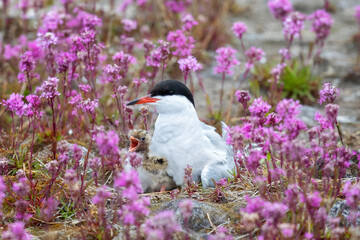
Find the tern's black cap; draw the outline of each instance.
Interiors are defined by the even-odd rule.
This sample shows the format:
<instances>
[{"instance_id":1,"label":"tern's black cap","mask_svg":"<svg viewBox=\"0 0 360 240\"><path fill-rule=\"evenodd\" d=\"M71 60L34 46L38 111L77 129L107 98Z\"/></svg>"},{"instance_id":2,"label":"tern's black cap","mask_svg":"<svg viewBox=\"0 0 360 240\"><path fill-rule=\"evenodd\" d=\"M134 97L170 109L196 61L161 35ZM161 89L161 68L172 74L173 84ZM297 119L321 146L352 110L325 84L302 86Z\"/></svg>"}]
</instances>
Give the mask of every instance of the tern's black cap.
<instances>
[{"instance_id":1,"label":"tern's black cap","mask_svg":"<svg viewBox=\"0 0 360 240\"><path fill-rule=\"evenodd\" d=\"M194 106L195 107L194 99L192 94L185 84L181 83L180 81L174 80L166 80L161 82L160 82L155 85L151 92L151 97L160 96L177 95L181 95L186 97Z\"/></svg>"}]
</instances>

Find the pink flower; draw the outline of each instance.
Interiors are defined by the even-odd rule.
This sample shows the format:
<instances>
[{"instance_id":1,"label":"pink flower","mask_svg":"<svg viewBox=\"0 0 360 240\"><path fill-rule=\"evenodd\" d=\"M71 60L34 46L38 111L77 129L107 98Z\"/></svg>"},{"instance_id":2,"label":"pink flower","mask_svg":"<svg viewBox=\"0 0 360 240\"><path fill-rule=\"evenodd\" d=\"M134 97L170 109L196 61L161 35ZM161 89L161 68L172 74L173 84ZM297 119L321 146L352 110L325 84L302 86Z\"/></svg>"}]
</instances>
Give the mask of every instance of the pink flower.
<instances>
[{"instance_id":1,"label":"pink flower","mask_svg":"<svg viewBox=\"0 0 360 240\"><path fill-rule=\"evenodd\" d=\"M174 55L180 57L186 57L192 54L192 49L196 46L194 45L195 41L193 37L184 33L185 32L181 30L177 30L175 31L170 31L167 36L167 41L170 42L170 47L175 49L172 53Z\"/></svg>"},{"instance_id":2,"label":"pink flower","mask_svg":"<svg viewBox=\"0 0 360 240\"><path fill-rule=\"evenodd\" d=\"M198 25L198 22L194 20L193 16L191 14L187 14L183 16L181 20L183 24L182 29L182 30L186 31L190 31L194 25L195 26Z\"/></svg>"},{"instance_id":3,"label":"pink flower","mask_svg":"<svg viewBox=\"0 0 360 240\"><path fill-rule=\"evenodd\" d=\"M265 202L261 197L257 197L251 198L250 197L246 195L245 198L245 199L247 202L247 206L243 209L242 210L248 213L255 213L259 212L263 209Z\"/></svg>"},{"instance_id":4,"label":"pink flower","mask_svg":"<svg viewBox=\"0 0 360 240\"><path fill-rule=\"evenodd\" d=\"M243 34L247 31L247 26L242 22L235 22L234 24L233 22L232 29L233 33L240 39L242 39Z\"/></svg>"},{"instance_id":5,"label":"pink flower","mask_svg":"<svg viewBox=\"0 0 360 240\"><path fill-rule=\"evenodd\" d=\"M51 219L54 215L55 211L56 211L58 202L53 198L51 197L44 201L44 206L45 207L41 208L41 212L44 217L46 221L50 221Z\"/></svg>"},{"instance_id":6,"label":"pink flower","mask_svg":"<svg viewBox=\"0 0 360 240\"><path fill-rule=\"evenodd\" d=\"M344 186L343 191L344 194L346 199L346 203L353 209L357 209L358 206L360 202L360 183L352 184L351 181L347 181Z\"/></svg>"},{"instance_id":7,"label":"pink flower","mask_svg":"<svg viewBox=\"0 0 360 240\"><path fill-rule=\"evenodd\" d=\"M47 99L47 100L54 99L55 97L60 95L60 94L57 89L58 87L58 85L59 79L55 77L48 77L48 80L44 81L40 88L40 89L42 92L41 97Z\"/></svg>"},{"instance_id":8,"label":"pink flower","mask_svg":"<svg viewBox=\"0 0 360 240\"><path fill-rule=\"evenodd\" d=\"M225 75L232 75L233 73L234 72L230 69L234 66L240 64L240 63L235 57L236 50L230 47L222 47L216 50L217 56L215 57L217 61L217 65L214 70L215 70L215 73Z\"/></svg>"},{"instance_id":9,"label":"pink flower","mask_svg":"<svg viewBox=\"0 0 360 240\"><path fill-rule=\"evenodd\" d=\"M280 20L284 20L287 15L294 10L293 9L291 2L288 0L271 0L268 2L268 6L270 11L274 16L276 19Z\"/></svg>"},{"instance_id":10,"label":"pink flower","mask_svg":"<svg viewBox=\"0 0 360 240\"><path fill-rule=\"evenodd\" d=\"M121 21L124 27L124 30L128 32L130 32L136 29L137 27L137 22L134 20L126 19L124 19Z\"/></svg>"},{"instance_id":11,"label":"pink flower","mask_svg":"<svg viewBox=\"0 0 360 240\"><path fill-rule=\"evenodd\" d=\"M251 106L250 105L249 110L250 112L252 117L264 118L266 113L271 109L271 106L266 102L262 100L262 97L255 99Z\"/></svg>"},{"instance_id":12,"label":"pink flower","mask_svg":"<svg viewBox=\"0 0 360 240\"><path fill-rule=\"evenodd\" d=\"M308 17L310 18L308 19L313 20L313 22L311 28L312 31L316 33L316 43L318 43L323 44L327 36L329 35L331 27L333 23L333 19L332 19L330 14L325 11L327 10L321 9L316 11Z\"/></svg>"},{"instance_id":13,"label":"pink flower","mask_svg":"<svg viewBox=\"0 0 360 240\"><path fill-rule=\"evenodd\" d=\"M124 170L115 177L114 182L114 188L117 188L122 189L122 196L125 197L130 200L134 200L138 199L138 194L143 192L140 180L138 174L135 170L131 170L127 171Z\"/></svg>"},{"instance_id":14,"label":"pink flower","mask_svg":"<svg viewBox=\"0 0 360 240\"><path fill-rule=\"evenodd\" d=\"M62 52L56 55L56 60L58 67L58 69L57 69L59 73L65 73L67 72L69 68L71 63L75 61L77 57L73 54L68 52Z\"/></svg>"},{"instance_id":15,"label":"pink flower","mask_svg":"<svg viewBox=\"0 0 360 240\"><path fill-rule=\"evenodd\" d=\"M19 183L13 183L13 191L20 196L24 197L28 194L29 190L29 187L27 183L27 179L25 177L21 177L18 182Z\"/></svg>"},{"instance_id":16,"label":"pink flower","mask_svg":"<svg viewBox=\"0 0 360 240\"><path fill-rule=\"evenodd\" d=\"M109 64L105 66L104 69L103 69L106 76L106 77L105 81L110 83L114 85L117 85L122 78L122 76L120 74L120 67L117 65L111 65Z\"/></svg>"},{"instance_id":17,"label":"pink flower","mask_svg":"<svg viewBox=\"0 0 360 240\"><path fill-rule=\"evenodd\" d=\"M235 96L238 102L240 102L243 106L245 110L247 107L247 103L250 101L251 97L248 91L246 90L238 90L235 92Z\"/></svg>"},{"instance_id":18,"label":"pink flower","mask_svg":"<svg viewBox=\"0 0 360 240\"><path fill-rule=\"evenodd\" d=\"M277 202L265 202L264 205L262 212L262 216L266 218L267 222L267 224L270 224L275 226L279 223L281 219L286 213L289 209L285 204Z\"/></svg>"},{"instance_id":19,"label":"pink flower","mask_svg":"<svg viewBox=\"0 0 360 240\"><path fill-rule=\"evenodd\" d=\"M140 190L141 188L141 185L140 181L138 177L138 173L134 170L129 170L131 171L123 171L119 174L116 177L114 181L114 187L116 188L123 187L127 188L134 185L134 186ZM140 192L142 191L138 191Z\"/></svg>"},{"instance_id":20,"label":"pink flower","mask_svg":"<svg viewBox=\"0 0 360 240\"><path fill-rule=\"evenodd\" d=\"M179 207L182 214L184 218L189 219L191 217L193 209L193 203L191 199L186 199L184 200L179 203Z\"/></svg>"},{"instance_id":21,"label":"pink flower","mask_svg":"<svg viewBox=\"0 0 360 240\"><path fill-rule=\"evenodd\" d=\"M82 91L85 93L86 93L90 92L91 88L91 86L86 84L79 84L79 87L81 90Z\"/></svg>"},{"instance_id":22,"label":"pink flower","mask_svg":"<svg viewBox=\"0 0 360 240\"><path fill-rule=\"evenodd\" d=\"M133 81L134 85L138 88L140 88L142 82L143 83L147 83L148 81L144 78L134 78Z\"/></svg>"},{"instance_id":23,"label":"pink flower","mask_svg":"<svg viewBox=\"0 0 360 240\"><path fill-rule=\"evenodd\" d=\"M135 57L122 51L120 51L113 55L112 59L115 63L115 66L118 66L121 74L120 74L123 79L126 75L130 64L134 64L137 62Z\"/></svg>"},{"instance_id":24,"label":"pink flower","mask_svg":"<svg viewBox=\"0 0 360 240\"><path fill-rule=\"evenodd\" d=\"M196 71L203 68L202 67L201 64L198 63L195 57L191 56L186 57L188 58L183 58L178 60L179 66L184 75L185 83L187 82L188 76L191 70Z\"/></svg>"},{"instance_id":25,"label":"pink flower","mask_svg":"<svg viewBox=\"0 0 360 240\"><path fill-rule=\"evenodd\" d=\"M327 120L329 123L334 124L337 122L337 118L339 107L339 105L333 104L327 104L325 107L326 114Z\"/></svg>"},{"instance_id":26,"label":"pink flower","mask_svg":"<svg viewBox=\"0 0 360 240\"><path fill-rule=\"evenodd\" d=\"M96 135L95 141L99 148L100 155L117 154L118 152L119 137L115 131L111 130L112 131L106 132L108 133L100 132Z\"/></svg>"},{"instance_id":27,"label":"pink flower","mask_svg":"<svg viewBox=\"0 0 360 240\"><path fill-rule=\"evenodd\" d=\"M306 203L310 211L311 213L319 208L322 201L322 199L320 195L319 197L319 192L315 191L313 192L308 194L307 196L301 195L300 198L302 202Z\"/></svg>"},{"instance_id":28,"label":"pink flower","mask_svg":"<svg viewBox=\"0 0 360 240\"><path fill-rule=\"evenodd\" d=\"M34 70L35 66L35 62L32 56L32 52L31 51L27 51L22 55L21 55L19 64L19 68L21 72L30 72Z\"/></svg>"},{"instance_id":29,"label":"pink flower","mask_svg":"<svg viewBox=\"0 0 360 240\"><path fill-rule=\"evenodd\" d=\"M253 46L250 49L245 52L245 54L247 57L246 68L249 69L252 67L255 62L260 61L264 56L265 58L265 53L261 48L257 48Z\"/></svg>"},{"instance_id":30,"label":"pink flower","mask_svg":"<svg viewBox=\"0 0 360 240\"><path fill-rule=\"evenodd\" d=\"M6 184L5 184L2 176L0 176L0 216L2 219L3 215L3 203L6 196L7 188ZM3 170L3 166L0 173L3 174L5 174L3 173L7 171L1 171Z\"/></svg>"},{"instance_id":31,"label":"pink flower","mask_svg":"<svg viewBox=\"0 0 360 240\"><path fill-rule=\"evenodd\" d=\"M7 44L6 44L3 51L4 51L3 55L5 60L10 60L11 58L19 56L21 49L22 48L18 45L17 45L13 47L11 45Z\"/></svg>"},{"instance_id":32,"label":"pink flower","mask_svg":"<svg viewBox=\"0 0 360 240\"><path fill-rule=\"evenodd\" d=\"M150 218L146 220L144 227L144 231L147 237L147 239L173 239L175 233L180 231L181 229L180 225L177 222L173 211L166 210L161 212Z\"/></svg>"},{"instance_id":33,"label":"pink flower","mask_svg":"<svg viewBox=\"0 0 360 240\"><path fill-rule=\"evenodd\" d=\"M275 82L278 82L280 80L281 74L282 74L285 67L286 67L286 63L281 63L277 64L271 71L272 76L273 75Z\"/></svg>"},{"instance_id":34,"label":"pink flower","mask_svg":"<svg viewBox=\"0 0 360 240\"><path fill-rule=\"evenodd\" d=\"M66 170L66 171L64 175L64 179L65 181L69 186L73 186L74 188L74 184L78 181L77 173L73 170L75 169L70 169Z\"/></svg>"},{"instance_id":35,"label":"pink flower","mask_svg":"<svg viewBox=\"0 0 360 240\"><path fill-rule=\"evenodd\" d=\"M110 193L105 185L96 189L96 194L91 200L93 204L103 205L108 199L112 197L111 191Z\"/></svg>"},{"instance_id":36,"label":"pink flower","mask_svg":"<svg viewBox=\"0 0 360 240\"><path fill-rule=\"evenodd\" d=\"M47 12L44 17L42 22L42 26L38 30L42 33L50 32L54 32L59 29L60 25L62 25L64 22L65 14L61 13L58 11L50 10L52 11Z\"/></svg>"},{"instance_id":37,"label":"pink flower","mask_svg":"<svg viewBox=\"0 0 360 240\"><path fill-rule=\"evenodd\" d=\"M191 4L192 0L166 0L165 3L166 7L168 8L175 13L180 13L185 11L187 6L188 7Z\"/></svg>"},{"instance_id":38,"label":"pink flower","mask_svg":"<svg viewBox=\"0 0 360 240\"><path fill-rule=\"evenodd\" d=\"M99 101L98 99L92 100L91 101L88 97L88 99L84 100L79 103L80 108L85 112L87 112L91 114L91 115L95 115L96 111L95 110L99 105Z\"/></svg>"},{"instance_id":39,"label":"pink flower","mask_svg":"<svg viewBox=\"0 0 360 240\"><path fill-rule=\"evenodd\" d=\"M37 40L41 45L43 47L48 47L52 45L55 45L58 41L58 37L56 37L54 33L50 32L45 32L47 33L38 33L37 36L38 36Z\"/></svg>"},{"instance_id":40,"label":"pink flower","mask_svg":"<svg viewBox=\"0 0 360 240\"><path fill-rule=\"evenodd\" d=\"M89 166L94 172L98 172L101 166L101 159L97 157L89 159Z\"/></svg>"},{"instance_id":41,"label":"pink flower","mask_svg":"<svg viewBox=\"0 0 360 240\"><path fill-rule=\"evenodd\" d=\"M321 104L325 102L332 103L334 102L339 95L340 92L339 89L336 88L330 85L332 84L328 83L324 83L322 88L320 91L320 97L318 102Z\"/></svg>"},{"instance_id":42,"label":"pink flower","mask_svg":"<svg viewBox=\"0 0 360 240\"><path fill-rule=\"evenodd\" d=\"M143 160L141 156L141 155L135 152L128 152L126 155L131 166L136 169L137 168L139 168L142 164L142 160Z\"/></svg>"},{"instance_id":43,"label":"pink flower","mask_svg":"<svg viewBox=\"0 0 360 240\"><path fill-rule=\"evenodd\" d=\"M287 99L282 99L278 104L276 108L276 111L281 118L284 119L291 119L296 117L301 111L300 109L301 107L299 100Z\"/></svg>"},{"instance_id":44,"label":"pink flower","mask_svg":"<svg viewBox=\"0 0 360 240\"><path fill-rule=\"evenodd\" d=\"M23 222L15 222L13 223L8 225L8 230L3 232L2 237L3 240L29 240L32 238L30 234L28 234L26 230Z\"/></svg>"},{"instance_id":45,"label":"pink flower","mask_svg":"<svg viewBox=\"0 0 360 240\"><path fill-rule=\"evenodd\" d=\"M260 152L256 150L251 150L247 159L247 161L246 159L248 169L254 172L257 172L257 170L260 165L260 160L266 157Z\"/></svg>"},{"instance_id":46,"label":"pink flower","mask_svg":"<svg viewBox=\"0 0 360 240\"><path fill-rule=\"evenodd\" d=\"M6 105L6 109L11 111L13 115L15 113L16 115L21 116L24 114L24 103L22 99L23 97L24 96L17 93L12 93L7 100L1 100L4 102L2 103L5 107Z\"/></svg>"},{"instance_id":47,"label":"pink flower","mask_svg":"<svg viewBox=\"0 0 360 240\"><path fill-rule=\"evenodd\" d=\"M360 5L358 6L356 6L355 9L355 17L359 25L360 25Z\"/></svg>"},{"instance_id":48,"label":"pink flower","mask_svg":"<svg viewBox=\"0 0 360 240\"><path fill-rule=\"evenodd\" d=\"M293 12L290 14L284 19L283 24L283 33L286 39L292 41L293 38L296 38L300 36L301 32L304 27L304 23L306 19L306 16L303 14L299 12Z\"/></svg>"},{"instance_id":49,"label":"pink flower","mask_svg":"<svg viewBox=\"0 0 360 240\"><path fill-rule=\"evenodd\" d=\"M286 48L282 48L279 50L279 54L283 57L284 60L290 60L291 58L291 56L289 50Z\"/></svg>"},{"instance_id":50,"label":"pink flower","mask_svg":"<svg viewBox=\"0 0 360 240\"><path fill-rule=\"evenodd\" d=\"M93 28L85 27L81 30L80 36L80 40L83 45L84 43L84 46L88 46L90 44L95 44L96 32Z\"/></svg>"}]
</instances>

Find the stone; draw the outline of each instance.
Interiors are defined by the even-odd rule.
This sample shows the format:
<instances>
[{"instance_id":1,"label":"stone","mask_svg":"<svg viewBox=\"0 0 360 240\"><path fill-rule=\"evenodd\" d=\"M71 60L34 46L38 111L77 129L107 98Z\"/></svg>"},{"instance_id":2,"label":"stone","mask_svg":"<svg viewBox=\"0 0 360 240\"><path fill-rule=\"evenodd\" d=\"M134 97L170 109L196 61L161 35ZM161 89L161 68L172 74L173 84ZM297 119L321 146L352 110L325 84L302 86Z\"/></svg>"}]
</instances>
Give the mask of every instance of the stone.
<instances>
[{"instance_id":1,"label":"stone","mask_svg":"<svg viewBox=\"0 0 360 240\"><path fill-rule=\"evenodd\" d=\"M329 222L329 218L340 218L340 225L341 227L348 226L350 225L347 219L350 213L350 207L347 205L345 200L340 200L335 202L330 211L328 220ZM357 213L358 215L356 221L356 226L360 226L360 206L358 206Z\"/></svg>"}]
</instances>

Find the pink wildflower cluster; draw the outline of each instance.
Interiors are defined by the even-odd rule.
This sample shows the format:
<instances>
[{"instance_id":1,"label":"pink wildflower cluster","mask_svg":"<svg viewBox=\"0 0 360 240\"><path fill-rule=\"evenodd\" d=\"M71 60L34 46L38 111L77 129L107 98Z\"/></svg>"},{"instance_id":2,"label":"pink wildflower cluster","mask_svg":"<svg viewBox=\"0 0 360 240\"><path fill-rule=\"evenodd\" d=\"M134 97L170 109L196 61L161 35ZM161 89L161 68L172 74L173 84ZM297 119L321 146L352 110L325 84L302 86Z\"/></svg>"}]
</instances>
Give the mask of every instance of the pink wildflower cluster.
<instances>
[{"instance_id":1,"label":"pink wildflower cluster","mask_svg":"<svg viewBox=\"0 0 360 240\"><path fill-rule=\"evenodd\" d=\"M148 237L148 239L173 239L174 235L181 230L180 226L177 222L173 211L162 211L154 216L154 217L147 219L144 226L144 231L145 233Z\"/></svg>"},{"instance_id":2,"label":"pink wildflower cluster","mask_svg":"<svg viewBox=\"0 0 360 240\"><path fill-rule=\"evenodd\" d=\"M245 110L247 107L247 103L250 101L251 97L248 91L246 90L238 90L235 92L235 96L238 102L242 104Z\"/></svg>"},{"instance_id":3,"label":"pink wildflower cluster","mask_svg":"<svg viewBox=\"0 0 360 240\"><path fill-rule=\"evenodd\" d=\"M148 207L150 203L150 199L146 197L141 198L137 193L142 193L142 189L140 181L138 174L135 170L131 170L127 171L123 171L117 175L114 181L114 185L115 189L119 190L118 201L123 202L122 198L126 198L128 200L126 204L122 204L119 210L117 211L118 217L123 224L127 226L137 225L139 228L141 220L148 215L150 211L147 207Z\"/></svg>"},{"instance_id":4,"label":"pink wildflower cluster","mask_svg":"<svg viewBox=\"0 0 360 240\"><path fill-rule=\"evenodd\" d=\"M115 131L110 131L106 133L102 132L100 132L96 135L95 140L96 144L98 145L99 149L101 155L106 155L110 154L110 155L118 153L119 137Z\"/></svg>"},{"instance_id":5,"label":"pink wildflower cluster","mask_svg":"<svg viewBox=\"0 0 360 240\"><path fill-rule=\"evenodd\" d=\"M333 23L333 19L332 19L330 14L325 11L327 10L321 9L316 11L308 17L310 18L308 19L313 20L313 22L311 28L312 31L315 32L316 36L316 43L322 45L323 45L325 40L330 33L330 30Z\"/></svg>"},{"instance_id":6,"label":"pink wildflower cluster","mask_svg":"<svg viewBox=\"0 0 360 240\"><path fill-rule=\"evenodd\" d=\"M223 76L227 75L231 75L233 74L233 70L231 70L231 68L241 63L235 58L235 56L236 50L230 47L222 47L216 50L217 54L215 58L217 62L217 66L215 68L215 73L220 74L224 75Z\"/></svg>"},{"instance_id":7,"label":"pink wildflower cluster","mask_svg":"<svg viewBox=\"0 0 360 240\"><path fill-rule=\"evenodd\" d=\"M24 113L24 107L23 96L17 93L12 93L7 100L2 100L4 106L6 106L6 110L8 110L12 112L12 116L15 114L19 116L22 116Z\"/></svg>"},{"instance_id":8,"label":"pink wildflower cluster","mask_svg":"<svg viewBox=\"0 0 360 240\"><path fill-rule=\"evenodd\" d=\"M170 47L174 49L175 50L171 53L174 55L180 57L186 57L192 54L192 51L195 46L194 44L195 42L194 38L192 36L188 35L182 30L176 30L174 31L170 31L167 36L167 41L170 42Z\"/></svg>"},{"instance_id":9,"label":"pink wildflower cluster","mask_svg":"<svg viewBox=\"0 0 360 240\"><path fill-rule=\"evenodd\" d=\"M202 68L201 64L198 63L195 57L191 56L187 56L189 57L181 59L178 60L179 66L182 72L183 72L185 83L186 84L188 77L190 73L190 71L194 71L194 72Z\"/></svg>"},{"instance_id":10,"label":"pink wildflower cluster","mask_svg":"<svg viewBox=\"0 0 360 240\"><path fill-rule=\"evenodd\" d=\"M150 56L147 57L147 65L150 66L157 68L160 68L161 64L165 64L165 62L168 58L170 53L170 48L169 50L170 43L162 40L159 40L158 42L159 46L150 53ZM149 51L150 50L149 46L154 47L148 43L145 45L148 46Z\"/></svg>"},{"instance_id":11,"label":"pink wildflower cluster","mask_svg":"<svg viewBox=\"0 0 360 240\"><path fill-rule=\"evenodd\" d=\"M123 19L122 22L123 26L125 31L130 32L136 29L137 27L137 22L134 20L127 19Z\"/></svg>"},{"instance_id":12,"label":"pink wildflower cluster","mask_svg":"<svg viewBox=\"0 0 360 240\"><path fill-rule=\"evenodd\" d=\"M172 12L177 13L181 13L185 11L188 6L192 3L192 0L165 0L165 4L167 8L169 8Z\"/></svg>"},{"instance_id":13,"label":"pink wildflower cluster","mask_svg":"<svg viewBox=\"0 0 360 240\"><path fill-rule=\"evenodd\" d=\"M286 16L293 11L293 8L291 2L288 0L271 0L268 2L268 6L270 10L270 11L274 16L276 19L281 20L285 20Z\"/></svg>"},{"instance_id":14,"label":"pink wildflower cluster","mask_svg":"<svg viewBox=\"0 0 360 240\"><path fill-rule=\"evenodd\" d=\"M232 30L236 37L239 37L237 38L242 39L243 34L247 31L247 27L244 23L240 22L234 22L232 26Z\"/></svg>"},{"instance_id":15,"label":"pink wildflower cluster","mask_svg":"<svg viewBox=\"0 0 360 240\"><path fill-rule=\"evenodd\" d=\"M40 88L40 89L42 92L41 97L46 99L49 101L54 99L55 97L60 95L60 93L58 91L58 85L59 79L55 77L50 77L45 81L44 81Z\"/></svg>"},{"instance_id":16,"label":"pink wildflower cluster","mask_svg":"<svg viewBox=\"0 0 360 240\"><path fill-rule=\"evenodd\" d=\"M360 5L358 6L356 6L355 9L355 17L357 22L358 22L360 28Z\"/></svg>"},{"instance_id":17,"label":"pink wildflower cluster","mask_svg":"<svg viewBox=\"0 0 360 240\"><path fill-rule=\"evenodd\" d=\"M20 57L19 68L20 72L18 75L18 79L20 83L28 81L30 85L33 78L39 78L39 75L33 72L33 71L35 68L35 61L33 57L33 55L31 51L27 51ZM31 86L29 86L30 87L31 89Z\"/></svg>"},{"instance_id":18,"label":"pink wildflower cluster","mask_svg":"<svg viewBox=\"0 0 360 240\"><path fill-rule=\"evenodd\" d=\"M320 97L318 102L321 104L325 102L329 103L333 103L339 95L340 92L339 89L336 88L330 85L332 84L328 83L324 83L321 90L320 91Z\"/></svg>"},{"instance_id":19,"label":"pink wildflower cluster","mask_svg":"<svg viewBox=\"0 0 360 240\"><path fill-rule=\"evenodd\" d=\"M183 24L182 29L182 30L186 31L190 31L194 26L198 25L198 22L195 20L194 19L192 15L188 14L187 14L183 16L181 20Z\"/></svg>"},{"instance_id":20,"label":"pink wildflower cluster","mask_svg":"<svg viewBox=\"0 0 360 240\"><path fill-rule=\"evenodd\" d=\"M13 239L20 240L29 240L32 238L30 234L25 230L25 226L23 222L15 222L13 223L8 225L8 230L3 232L2 236L1 236L3 240L15 240Z\"/></svg>"},{"instance_id":21,"label":"pink wildflower cluster","mask_svg":"<svg viewBox=\"0 0 360 240\"><path fill-rule=\"evenodd\" d=\"M254 63L260 61L264 56L265 58L265 53L261 48L257 48L253 46L245 52L245 54L247 57L247 61L245 65L247 71L254 66Z\"/></svg>"},{"instance_id":22,"label":"pink wildflower cluster","mask_svg":"<svg viewBox=\"0 0 360 240\"><path fill-rule=\"evenodd\" d=\"M301 30L302 31L304 27L304 23L306 19L306 16L303 14L299 12L292 12L284 19L283 24L283 33L286 39L290 41L291 43L294 38L298 38L301 34Z\"/></svg>"}]
</instances>

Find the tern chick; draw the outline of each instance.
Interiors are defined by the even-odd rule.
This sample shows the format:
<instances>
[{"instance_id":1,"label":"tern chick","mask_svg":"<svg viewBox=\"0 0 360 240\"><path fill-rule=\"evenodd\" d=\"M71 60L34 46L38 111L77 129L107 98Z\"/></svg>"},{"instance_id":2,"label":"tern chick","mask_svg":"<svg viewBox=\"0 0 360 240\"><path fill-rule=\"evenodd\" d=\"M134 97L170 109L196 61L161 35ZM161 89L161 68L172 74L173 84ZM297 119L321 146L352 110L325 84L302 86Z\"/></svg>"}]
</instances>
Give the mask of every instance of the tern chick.
<instances>
[{"instance_id":1,"label":"tern chick","mask_svg":"<svg viewBox=\"0 0 360 240\"><path fill-rule=\"evenodd\" d=\"M170 190L177 187L172 178L168 175L166 171L168 164L166 158L158 156L149 156L149 146L151 142L151 138L150 134L146 131L141 129L136 129L129 132L130 143L130 147L129 151L135 151L143 156L143 161L142 165L138 170L144 192L154 192L162 190Z\"/></svg>"}]
</instances>

